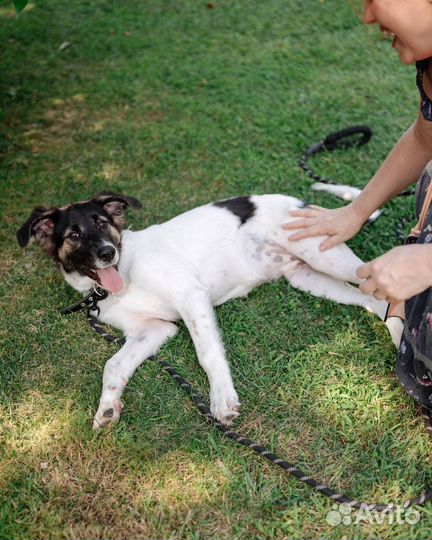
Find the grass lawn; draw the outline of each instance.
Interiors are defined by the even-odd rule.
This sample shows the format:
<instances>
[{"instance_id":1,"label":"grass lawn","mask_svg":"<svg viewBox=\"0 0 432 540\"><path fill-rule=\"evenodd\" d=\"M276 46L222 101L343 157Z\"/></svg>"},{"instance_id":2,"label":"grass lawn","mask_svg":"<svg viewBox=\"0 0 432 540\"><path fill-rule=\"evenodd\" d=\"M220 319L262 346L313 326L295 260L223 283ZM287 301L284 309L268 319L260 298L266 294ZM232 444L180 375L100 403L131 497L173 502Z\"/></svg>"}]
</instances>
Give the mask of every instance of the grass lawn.
<instances>
[{"instance_id":1,"label":"grass lawn","mask_svg":"<svg viewBox=\"0 0 432 540\"><path fill-rule=\"evenodd\" d=\"M98 403L103 365L115 349L93 334L82 314L62 318L58 311L78 298L35 246L20 251L14 234L36 204L63 205L108 188L140 198L144 209L130 216L131 227L142 228L209 201L247 193L291 193L316 204L338 206L333 197L309 191L310 181L296 164L304 149L328 133L355 123L368 123L376 133L368 147L318 156L312 162L321 173L362 187L415 116L418 104L414 67L401 66L389 43L382 41L376 29L364 27L349 3L335 0L216 0L212 4L200 0L36 1L16 20L8 1L0 3L0 96L3 118L0 127L1 185L0 266L0 539L119 539L158 538L217 539L348 538L429 539L432 535L432 504L421 510L418 524L364 523L333 527L325 521L333 503L232 442L207 425L187 398L155 364L143 364L124 393L125 413L116 428L93 434L90 423ZM370 502L398 502L421 493L432 482L431 445L414 405L401 389L394 375L395 350L381 322L366 312L304 295L282 281L257 288L248 298L223 305L217 312L243 411L236 427L244 434L262 442L334 488ZM400 217L412 215L413 199L392 201L379 221L359 234L350 244L363 259L371 259L396 244L394 229ZM205 394L209 389L184 326L177 337L160 352Z\"/></svg>"}]
</instances>

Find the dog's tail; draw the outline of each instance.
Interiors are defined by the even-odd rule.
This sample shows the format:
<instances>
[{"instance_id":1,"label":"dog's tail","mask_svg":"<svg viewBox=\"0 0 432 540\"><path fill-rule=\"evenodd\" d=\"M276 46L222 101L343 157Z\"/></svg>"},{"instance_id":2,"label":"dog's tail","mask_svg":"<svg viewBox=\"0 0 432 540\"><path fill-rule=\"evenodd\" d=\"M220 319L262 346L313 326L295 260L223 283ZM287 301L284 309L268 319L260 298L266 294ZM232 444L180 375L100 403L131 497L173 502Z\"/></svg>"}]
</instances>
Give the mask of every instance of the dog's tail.
<instances>
[{"instance_id":1,"label":"dog's tail","mask_svg":"<svg viewBox=\"0 0 432 540\"><path fill-rule=\"evenodd\" d=\"M310 187L316 191L320 191L332 194L346 201L351 201L355 199L361 192L361 190L352 186L335 184L329 184L321 182L316 182ZM375 221L381 214L383 210L379 209L372 214L368 219L368 223Z\"/></svg>"}]
</instances>

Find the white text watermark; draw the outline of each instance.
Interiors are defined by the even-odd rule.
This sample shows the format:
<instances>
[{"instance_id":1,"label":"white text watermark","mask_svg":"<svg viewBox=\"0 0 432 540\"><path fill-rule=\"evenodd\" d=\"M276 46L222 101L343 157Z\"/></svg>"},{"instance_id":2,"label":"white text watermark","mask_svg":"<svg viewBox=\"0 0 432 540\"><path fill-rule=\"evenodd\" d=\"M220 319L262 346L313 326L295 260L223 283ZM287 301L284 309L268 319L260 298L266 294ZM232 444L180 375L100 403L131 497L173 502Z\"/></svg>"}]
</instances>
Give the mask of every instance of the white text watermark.
<instances>
[{"instance_id":1,"label":"white text watermark","mask_svg":"<svg viewBox=\"0 0 432 540\"><path fill-rule=\"evenodd\" d=\"M412 508L405 508L402 506L395 506L392 512L386 513L368 509L357 509L347 504L335 504L332 508L326 515L326 520L329 525L334 526L347 526L361 524L373 524L377 525L384 524L405 524L414 525L418 523L420 519L420 512Z\"/></svg>"}]
</instances>

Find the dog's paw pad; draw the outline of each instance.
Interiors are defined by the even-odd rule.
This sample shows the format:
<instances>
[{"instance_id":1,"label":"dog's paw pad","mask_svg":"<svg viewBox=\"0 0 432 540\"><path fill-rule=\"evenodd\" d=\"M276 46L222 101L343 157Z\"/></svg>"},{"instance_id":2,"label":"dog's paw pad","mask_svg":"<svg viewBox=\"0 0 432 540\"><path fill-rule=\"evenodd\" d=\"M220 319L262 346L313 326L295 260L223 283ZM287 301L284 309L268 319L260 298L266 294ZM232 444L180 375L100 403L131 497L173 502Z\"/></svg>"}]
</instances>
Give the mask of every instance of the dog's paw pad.
<instances>
[{"instance_id":1,"label":"dog's paw pad","mask_svg":"<svg viewBox=\"0 0 432 540\"><path fill-rule=\"evenodd\" d=\"M98 430L112 425L118 421L120 417L123 408L123 404L119 399L115 399L113 402L108 405L106 404L101 404L95 416L93 423L93 430Z\"/></svg>"},{"instance_id":2,"label":"dog's paw pad","mask_svg":"<svg viewBox=\"0 0 432 540\"><path fill-rule=\"evenodd\" d=\"M226 425L232 425L233 421L239 416L239 413L234 414L233 412L230 412L220 420L220 421Z\"/></svg>"},{"instance_id":3,"label":"dog's paw pad","mask_svg":"<svg viewBox=\"0 0 432 540\"><path fill-rule=\"evenodd\" d=\"M234 422L239 415L239 412L235 411L236 410L228 409L230 410L225 410L220 413L217 418L222 423L229 426L230 425Z\"/></svg>"},{"instance_id":4,"label":"dog's paw pad","mask_svg":"<svg viewBox=\"0 0 432 540\"><path fill-rule=\"evenodd\" d=\"M114 409L112 408L108 408L110 409L105 410L102 416L108 418L112 418L114 414Z\"/></svg>"},{"instance_id":5,"label":"dog's paw pad","mask_svg":"<svg viewBox=\"0 0 432 540\"><path fill-rule=\"evenodd\" d=\"M211 397L211 410L213 415L222 423L226 425L231 425L235 419L239 416L239 412L240 404L236 393L234 389L227 392L225 390L213 391Z\"/></svg>"}]
</instances>

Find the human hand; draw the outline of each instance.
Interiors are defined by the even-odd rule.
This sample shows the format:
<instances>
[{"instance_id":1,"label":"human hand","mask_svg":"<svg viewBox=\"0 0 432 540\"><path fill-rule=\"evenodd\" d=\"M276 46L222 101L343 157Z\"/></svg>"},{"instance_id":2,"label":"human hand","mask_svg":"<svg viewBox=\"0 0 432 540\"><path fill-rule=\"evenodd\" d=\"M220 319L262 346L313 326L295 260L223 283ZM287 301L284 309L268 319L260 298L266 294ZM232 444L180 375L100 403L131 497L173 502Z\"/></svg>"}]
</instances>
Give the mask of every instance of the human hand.
<instances>
[{"instance_id":1,"label":"human hand","mask_svg":"<svg viewBox=\"0 0 432 540\"><path fill-rule=\"evenodd\" d=\"M391 303L409 298L420 293L432 285L432 245L425 244L400 246L392 249L383 255L357 268L357 276L366 280L359 287L365 294L372 294L377 300L385 300Z\"/></svg>"},{"instance_id":2,"label":"human hand","mask_svg":"<svg viewBox=\"0 0 432 540\"><path fill-rule=\"evenodd\" d=\"M301 230L289 236L289 240L295 241L310 237L322 235L329 235L329 238L323 241L320 245L320 250L324 251L341 243L353 237L361 228L365 220L357 213L354 207L351 204L344 207L335 209L327 209L317 206L312 206L302 209L291 211L289 216L304 218L286 223L282 227L288 230L301 229Z\"/></svg>"}]
</instances>

